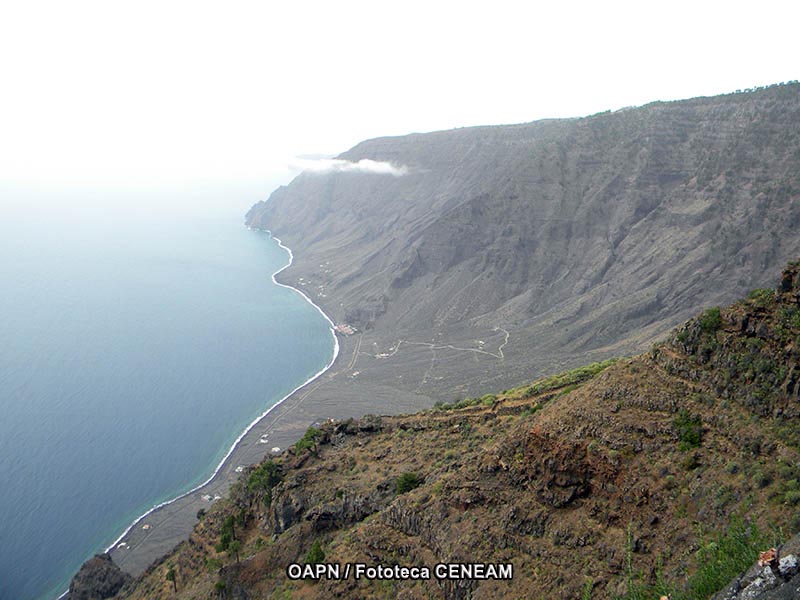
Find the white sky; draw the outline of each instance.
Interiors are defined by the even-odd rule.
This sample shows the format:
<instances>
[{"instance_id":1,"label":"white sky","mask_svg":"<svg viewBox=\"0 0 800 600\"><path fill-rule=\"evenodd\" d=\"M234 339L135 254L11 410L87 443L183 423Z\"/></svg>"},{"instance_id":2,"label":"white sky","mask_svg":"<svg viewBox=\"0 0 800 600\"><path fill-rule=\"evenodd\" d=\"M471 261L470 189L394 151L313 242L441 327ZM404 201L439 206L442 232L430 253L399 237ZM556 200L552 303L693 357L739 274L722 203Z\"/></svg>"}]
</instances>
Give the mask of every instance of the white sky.
<instances>
[{"instance_id":1,"label":"white sky","mask_svg":"<svg viewBox=\"0 0 800 600\"><path fill-rule=\"evenodd\" d=\"M56 2L0 0L0 181L96 183L263 179L282 175L294 155L314 153L337 154L365 138L472 125L522 122L548 117L577 116L651 101L713 94L800 78L798 35L800 2L573 2L435 1L371 2L289 0L253 2L62 0Z\"/></svg>"}]
</instances>

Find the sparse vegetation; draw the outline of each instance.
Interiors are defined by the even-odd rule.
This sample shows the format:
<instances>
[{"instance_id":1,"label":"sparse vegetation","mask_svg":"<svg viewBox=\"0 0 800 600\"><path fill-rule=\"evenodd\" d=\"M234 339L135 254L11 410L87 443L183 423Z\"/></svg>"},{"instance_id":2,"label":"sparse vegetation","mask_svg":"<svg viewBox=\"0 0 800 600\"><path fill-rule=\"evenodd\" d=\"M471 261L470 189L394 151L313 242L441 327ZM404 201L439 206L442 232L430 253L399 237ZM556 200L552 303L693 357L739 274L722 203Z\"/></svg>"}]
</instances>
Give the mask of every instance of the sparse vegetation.
<instances>
[{"instance_id":1,"label":"sparse vegetation","mask_svg":"<svg viewBox=\"0 0 800 600\"><path fill-rule=\"evenodd\" d=\"M538 402L534 404L527 407L521 411L520 416L530 416L541 410L542 406Z\"/></svg>"},{"instance_id":2,"label":"sparse vegetation","mask_svg":"<svg viewBox=\"0 0 800 600\"><path fill-rule=\"evenodd\" d=\"M526 395L531 396L587 381L595 376L619 360L614 358L601 362L597 362L561 373L536 382L525 390Z\"/></svg>"},{"instance_id":3,"label":"sparse vegetation","mask_svg":"<svg viewBox=\"0 0 800 600\"><path fill-rule=\"evenodd\" d=\"M759 553L777 541L771 539L754 524L747 524L739 517L734 517L725 532L714 536L708 540L702 541L693 562L698 567L694 572L690 572L685 587L664 581L660 566L656 570L656 582L652 584L645 582L641 572L635 572L632 566L631 555L631 534L629 529L626 548L628 580L628 592L616 600L649 600L667 595L673 600L706 600L714 594L724 588L734 577L747 569L757 558Z\"/></svg>"},{"instance_id":4,"label":"sparse vegetation","mask_svg":"<svg viewBox=\"0 0 800 600\"><path fill-rule=\"evenodd\" d=\"M633 527L629 525L626 532L626 546L625 550L627 587L627 591L625 595L617 598L617 600L649 600L665 595L669 595L673 590L673 586L668 585L663 579L660 561L656 572L656 580L655 584L649 584L645 582L641 571L635 571L633 564L634 542Z\"/></svg>"},{"instance_id":5,"label":"sparse vegetation","mask_svg":"<svg viewBox=\"0 0 800 600\"><path fill-rule=\"evenodd\" d=\"M774 289L759 288L751 291L748 295L748 299L756 306L760 308L765 308L770 305L775 301L776 294Z\"/></svg>"},{"instance_id":6,"label":"sparse vegetation","mask_svg":"<svg viewBox=\"0 0 800 600\"><path fill-rule=\"evenodd\" d=\"M219 552L224 552L228 550L232 542L236 540L235 523L235 517L231 515L224 520L220 533L220 537L218 542L214 548Z\"/></svg>"},{"instance_id":7,"label":"sparse vegetation","mask_svg":"<svg viewBox=\"0 0 800 600\"><path fill-rule=\"evenodd\" d=\"M521 388L523 396L531 396L550 391L559 390L562 395L570 392L577 388L579 384L590 379L618 361L617 357L608 360L594 363L554 375L536 382L527 388ZM468 397L452 403L437 401L434 405L434 410L456 410L479 405L491 406L498 400L498 396L494 394L486 394L480 397ZM502 394L512 396L519 390L505 390Z\"/></svg>"},{"instance_id":8,"label":"sparse vegetation","mask_svg":"<svg viewBox=\"0 0 800 600\"><path fill-rule=\"evenodd\" d=\"M208 572L212 574L217 573L221 567L222 563L219 559L211 557L207 557L205 561L205 566Z\"/></svg>"},{"instance_id":9,"label":"sparse vegetation","mask_svg":"<svg viewBox=\"0 0 800 600\"><path fill-rule=\"evenodd\" d=\"M239 562L239 553L241 549L241 542L238 540L232 540L229 545L227 550L229 555L233 555L237 563Z\"/></svg>"},{"instance_id":10,"label":"sparse vegetation","mask_svg":"<svg viewBox=\"0 0 800 600\"><path fill-rule=\"evenodd\" d=\"M166 580L172 583L174 593L177 593L177 589L176 574L174 567L171 565L169 565L165 576Z\"/></svg>"},{"instance_id":11,"label":"sparse vegetation","mask_svg":"<svg viewBox=\"0 0 800 600\"><path fill-rule=\"evenodd\" d=\"M758 557L759 552L769 547L772 541L769 536L761 532L755 524L747 524L741 518L735 517L727 530L701 545L697 553L697 571L690 575L686 593L683 598L695 598L699 600L708 598L729 583L731 579L748 568Z\"/></svg>"},{"instance_id":12,"label":"sparse vegetation","mask_svg":"<svg viewBox=\"0 0 800 600\"><path fill-rule=\"evenodd\" d=\"M435 409L440 410L456 410L478 405L481 403L481 398L472 398L468 397L456 402L450 403L437 402L434 406Z\"/></svg>"}]
</instances>

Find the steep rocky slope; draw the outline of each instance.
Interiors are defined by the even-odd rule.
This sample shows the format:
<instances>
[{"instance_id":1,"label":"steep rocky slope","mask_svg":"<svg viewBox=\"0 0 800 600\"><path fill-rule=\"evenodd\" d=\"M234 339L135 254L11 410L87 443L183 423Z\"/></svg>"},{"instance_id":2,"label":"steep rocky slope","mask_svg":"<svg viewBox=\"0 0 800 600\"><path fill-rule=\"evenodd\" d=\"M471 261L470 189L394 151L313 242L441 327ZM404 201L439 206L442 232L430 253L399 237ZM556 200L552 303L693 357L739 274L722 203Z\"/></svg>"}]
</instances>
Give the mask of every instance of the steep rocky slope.
<instances>
[{"instance_id":1,"label":"steep rocky slope","mask_svg":"<svg viewBox=\"0 0 800 600\"><path fill-rule=\"evenodd\" d=\"M735 578L726 588L713 596L712 600L791 600L798 597L798 590L800 590L800 534L774 548L774 553L770 549L761 554L761 558L748 570Z\"/></svg>"},{"instance_id":2,"label":"steep rocky slope","mask_svg":"<svg viewBox=\"0 0 800 600\"><path fill-rule=\"evenodd\" d=\"M358 173L303 174L249 211L248 224L271 230L295 251L296 263L281 277L304 288L335 320L351 322L364 331L359 376L421 397L420 406L448 397L457 383L460 393L481 393L520 382L534 373L580 364L590 352L596 359L642 349L673 326L709 304L726 303L764 283L767 276L800 251L800 84L794 83L751 92L651 105L583 118L542 121L519 125L471 128L365 141L339 157L354 161L366 158L408 166L408 174L400 177Z\"/></svg>"},{"instance_id":3,"label":"steep rocky slope","mask_svg":"<svg viewBox=\"0 0 800 600\"><path fill-rule=\"evenodd\" d=\"M246 472L228 500L217 503L199 522L191 538L116 596L120 598L549 598L651 598L670 591L674 598L706 598L768 547L800 528L795 512L800 496L800 304L800 262L784 271L778 290L758 290L726 309L707 309L644 354L541 379L528 386L410 415L330 422L310 431L293 449ZM418 581L345 579L289 580L286 569L291 562L320 561L432 567L439 562L513 563L513 580L441 580Z\"/></svg>"}]
</instances>

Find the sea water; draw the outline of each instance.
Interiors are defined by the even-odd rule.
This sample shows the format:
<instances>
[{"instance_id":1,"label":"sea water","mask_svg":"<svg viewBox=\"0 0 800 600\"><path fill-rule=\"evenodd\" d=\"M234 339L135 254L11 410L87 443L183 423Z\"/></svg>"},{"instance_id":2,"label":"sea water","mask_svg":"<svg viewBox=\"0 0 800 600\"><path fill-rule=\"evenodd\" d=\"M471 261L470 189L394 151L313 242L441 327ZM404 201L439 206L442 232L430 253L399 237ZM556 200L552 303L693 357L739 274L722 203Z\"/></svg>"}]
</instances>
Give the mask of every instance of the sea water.
<instances>
[{"instance_id":1,"label":"sea water","mask_svg":"<svg viewBox=\"0 0 800 600\"><path fill-rule=\"evenodd\" d=\"M85 559L105 549L140 513L197 485L208 477L241 431L258 415L329 362L334 344L327 320L295 291L273 284L271 275L288 262L288 254L269 235L243 226L243 211L267 192L253 186L126 191L44 190L0 186L0 600L56 598Z\"/></svg>"}]
</instances>

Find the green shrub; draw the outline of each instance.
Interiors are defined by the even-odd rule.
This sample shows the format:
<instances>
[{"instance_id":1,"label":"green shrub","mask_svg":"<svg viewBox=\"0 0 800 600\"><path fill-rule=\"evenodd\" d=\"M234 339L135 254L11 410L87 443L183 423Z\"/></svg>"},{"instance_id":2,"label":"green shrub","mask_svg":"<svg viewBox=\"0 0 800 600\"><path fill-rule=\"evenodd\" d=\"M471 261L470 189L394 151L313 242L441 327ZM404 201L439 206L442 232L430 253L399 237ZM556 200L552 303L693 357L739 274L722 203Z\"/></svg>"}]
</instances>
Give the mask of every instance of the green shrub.
<instances>
[{"instance_id":1,"label":"green shrub","mask_svg":"<svg viewBox=\"0 0 800 600\"><path fill-rule=\"evenodd\" d=\"M323 562L325 558L325 553L322 548L321 544L319 540L315 540L312 545L305 558L305 564L318 564Z\"/></svg>"},{"instance_id":2,"label":"green shrub","mask_svg":"<svg viewBox=\"0 0 800 600\"><path fill-rule=\"evenodd\" d=\"M593 579L587 578L582 591L581 600L591 600L594 583Z\"/></svg>"},{"instance_id":3,"label":"green shrub","mask_svg":"<svg viewBox=\"0 0 800 600\"><path fill-rule=\"evenodd\" d=\"M755 337L745 339L745 345L749 351L753 352L757 352L764 346L765 342L762 339Z\"/></svg>"},{"instance_id":4,"label":"green shrub","mask_svg":"<svg viewBox=\"0 0 800 600\"><path fill-rule=\"evenodd\" d=\"M254 493L264 493L264 501L267 506L271 503L272 495L272 490L281 480L281 474L278 466L273 460L267 460L252 471L249 476L247 482L247 490Z\"/></svg>"},{"instance_id":5,"label":"green shrub","mask_svg":"<svg viewBox=\"0 0 800 600\"><path fill-rule=\"evenodd\" d=\"M789 489L800 489L800 483L797 478L798 468L792 464L779 459L778 466L778 474L781 479L786 481L785 486Z\"/></svg>"},{"instance_id":6,"label":"green shrub","mask_svg":"<svg viewBox=\"0 0 800 600\"><path fill-rule=\"evenodd\" d=\"M579 387L579 385L577 384L571 384L566 386L559 390L556 397L559 398L566 395L570 393Z\"/></svg>"},{"instance_id":7,"label":"green shrub","mask_svg":"<svg viewBox=\"0 0 800 600\"><path fill-rule=\"evenodd\" d=\"M395 490L396 494L399 495L410 491L422 484L423 480L419 476L419 475L413 472L406 472L399 476L396 481Z\"/></svg>"},{"instance_id":8,"label":"green shrub","mask_svg":"<svg viewBox=\"0 0 800 600\"><path fill-rule=\"evenodd\" d=\"M699 324L704 333L713 333L717 331L721 324L721 315L719 307L713 307L704 311L699 318Z\"/></svg>"},{"instance_id":9,"label":"green shrub","mask_svg":"<svg viewBox=\"0 0 800 600\"><path fill-rule=\"evenodd\" d=\"M699 447L702 441L702 433L703 429L701 419L699 415L690 415L686 409L681 409L673 422L673 426L677 429L679 441L679 449L683 451Z\"/></svg>"},{"instance_id":10,"label":"green shrub","mask_svg":"<svg viewBox=\"0 0 800 600\"><path fill-rule=\"evenodd\" d=\"M247 488L250 492L264 489L269 490L280 482L281 478L279 467L274 461L270 459L261 464L252 471L249 476L247 482Z\"/></svg>"},{"instance_id":11,"label":"green shrub","mask_svg":"<svg viewBox=\"0 0 800 600\"><path fill-rule=\"evenodd\" d=\"M208 572L212 574L217 573L222 566L222 562L218 559L214 558L207 558L205 561L205 565Z\"/></svg>"},{"instance_id":12,"label":"green shrub","mask_svg":"<svg viewBox=\"0 0 800 600\"><path fill-rule=\"evenodd\" d=\"M460 409L469 407L474 406L480 403L480 398L466 398L452 405L452 408L456 409Z\"/></svg>"},{"instance_id":13,"label":"green shrub","mask_svg":"<svg viewBox=\"0 0 800 600\"><path fill-rule=\"evenodd\" d=\"M780 323L788 328L795 329L800 329L800 309L795 306L780 309L779 314Z\"/></svg>"},{"instance_id":14,"label":"green shrub","mask_svg":"<svg viewBox=\"0 0 800 600\"><path fill-rule=\"evenodd\" d=\"M296 452L300 452L314 447L322 432L314 427L309 427L302 438L294 445Z\"/></svg>"},{"instance_id":15,"label":"green shrub","mask_svg":"<svg viewBox=\"0 0 800 600\"><path fill-rule=\"evenodd\" d=\"M754 472L752 479L753 482L758 489L764 489L772 483L773 479L771 474L762 470L759 466Z\"/></svg>"},{"instance_id":16,"label":"green shrub","mask_svg":"<svg viewBox=\"0 0 800 600\"><path fill-rule=\"evenodd\" d=\"M700 463L698 457L696 453L692 452L685 455L681 461L681 465L685 470L690 471L695 469L699 467Z\"/></svg>"},{"instance_id":17,"label":"green shrub","mask_svg":"<svg viewBox=\"0 0 800 600\"><path fill-rule=\"evenodd\" d=\"M542 409L542 405L537 402L536 404L527 406L520 412L520 416L528 416L532 415Z\"/></svg>"},{"instance_id":18,"label":"green shrub","mask_svg":"<svg viewBox=\"0 0 800 600\"><path fill-rule=\"evenodd\" d=\"M233 515L229 515L224 521L220 533L220 539L215 548L217 552L223 552L228 550L232 543L237 540L235 530L236 519Z\"/></svg>"},{"instance_id":19,"label":"green shrub","mask_svg":"<svg viewBox=\"0 0 800 600\"><path fill-rule=\"evenodd\" d=\"M232 534L227 531L223 531L220 537L219 541L215 546L216 552L223 552L227 550L233 540L232 539Z\"/></svg>"},{"instance_id":20,"label":"green shrub","mask_svg":"<svg viewBox=\"0 0 800 600\"><path fill-rule=\"evenodd\" d=\"M748 299L752 301L757 307L765 308L774 302L776 295L774 289L762 288L753 290L748 295Z\"/></svg>"}]
</instances>

